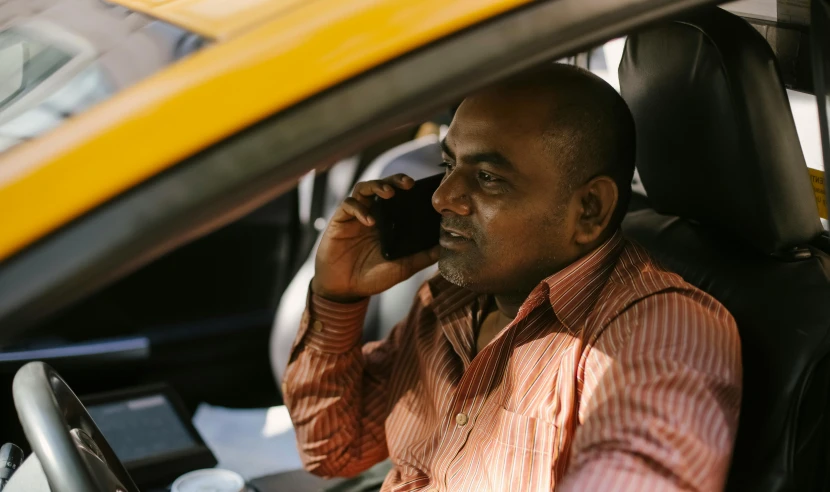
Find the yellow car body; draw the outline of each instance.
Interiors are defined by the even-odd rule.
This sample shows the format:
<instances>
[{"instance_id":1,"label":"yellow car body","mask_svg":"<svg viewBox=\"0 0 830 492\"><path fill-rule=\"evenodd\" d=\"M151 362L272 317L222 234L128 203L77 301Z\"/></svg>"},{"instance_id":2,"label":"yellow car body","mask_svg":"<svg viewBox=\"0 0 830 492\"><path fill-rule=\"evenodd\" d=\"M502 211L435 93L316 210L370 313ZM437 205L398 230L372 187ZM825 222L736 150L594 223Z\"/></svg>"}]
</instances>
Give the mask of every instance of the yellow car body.
<instances>
[{"instance_id":1,"label":"yellow car body","mask_svg":"<svg viewBox=\"0 0 830 492\"><path fill-rule=\"evenodd\" d=\"M123 5L179 25L217 41L212 45L140 82L41 137L0 154L0 210L4 210L0 238L0 262L31 243L113 197L207 147L332 86L436 40L520 6L525 0L467 0L450 2L435 0L371 0L339 1L250 0L229 2L216 0L120 0Z\"/></svg>"}]
</instances>

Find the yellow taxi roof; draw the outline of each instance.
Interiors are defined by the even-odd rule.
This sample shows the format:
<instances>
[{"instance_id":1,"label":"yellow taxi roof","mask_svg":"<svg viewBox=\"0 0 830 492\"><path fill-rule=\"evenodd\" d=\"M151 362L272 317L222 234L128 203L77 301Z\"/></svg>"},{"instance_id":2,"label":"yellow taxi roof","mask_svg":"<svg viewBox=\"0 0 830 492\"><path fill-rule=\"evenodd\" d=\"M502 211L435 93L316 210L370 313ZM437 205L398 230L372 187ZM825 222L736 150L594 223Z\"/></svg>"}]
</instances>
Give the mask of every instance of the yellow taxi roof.
<instances>
[{"instance_id":1,"label":"yellow taxi roof","mask_svg":"<svg viewBox=\"0 0 830 492\"><path fill-rule=\"evenodd\" d=\"M2 213L0 241L0 261L85 212L193 154L266 117L367 70L435 40L523 4L529 0L319 0L315 1L275 0L270 10L283 5L282 14L225 42L218 43L133 86L39 138L14 148L0 156L0 209ZM124 5L143 4L148 11L180 12L183 23L205 22L206 30L221 24L218 3L244 3L251 8L266 3L259 0L120 0ZM228 26L245 24L231 15ZM185 20L184 12L201 12Z\"/></svg>"},{"instance_id":2,"label":"yellow taxi roof","mask_svg":"<svg viewBox=\"0 0 830 492\"><path fill-rule=\"evenodd\" d=\"M204 36L215 39L225 39L241 33L267 21L291 8L309 2L302 0L112 0L112 2L128 8L177 25Z\"/></svg>"}]
</instances>

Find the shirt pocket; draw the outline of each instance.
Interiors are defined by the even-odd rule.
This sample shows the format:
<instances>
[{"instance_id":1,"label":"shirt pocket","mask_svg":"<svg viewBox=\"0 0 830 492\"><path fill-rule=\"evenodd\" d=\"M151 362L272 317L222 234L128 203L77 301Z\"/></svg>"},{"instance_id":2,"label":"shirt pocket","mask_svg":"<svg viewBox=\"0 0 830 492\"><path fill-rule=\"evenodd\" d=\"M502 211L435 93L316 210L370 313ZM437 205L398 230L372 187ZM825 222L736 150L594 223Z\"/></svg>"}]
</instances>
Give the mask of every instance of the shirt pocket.
<instances>
[{"instance_id":1,"label":"shirt pocket","mask_svg":"<svg viewBox=\"0 0 830 492\"><path fill-rule=\"evenodd\" d=\"M509 491L550 491L553 484L552 469L559 453L556 447L557 426L538 419L499 408L495 415L487 436L482 436L482 444L481 448L490 490Z\"/></svg>"}]
</instances>

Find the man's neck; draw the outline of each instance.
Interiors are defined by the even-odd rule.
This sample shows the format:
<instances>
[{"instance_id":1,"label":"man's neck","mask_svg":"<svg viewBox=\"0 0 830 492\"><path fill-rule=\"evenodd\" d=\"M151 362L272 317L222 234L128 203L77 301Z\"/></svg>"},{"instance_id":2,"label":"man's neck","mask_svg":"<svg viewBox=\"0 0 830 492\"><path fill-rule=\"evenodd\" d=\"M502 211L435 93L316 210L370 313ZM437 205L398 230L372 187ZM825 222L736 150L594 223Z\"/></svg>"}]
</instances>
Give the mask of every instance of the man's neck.
<instances>
[{"instance_id":1,"label":"man's neck","mask_svg":"<svg viewBox=\"0 0 830 492\"><path fill-rule=\"evenodd\" d=\"M525 293L515 294L493 295L499 311L505 316L511 319L515 319L521 306L530 294L530 291ZM534 287L540 282L586 256L598 248L613 235L614 230L606 233L592 243L582 246L580 251L570 259L540 278Z\"/></svg>"},{"instance_id":2,"label":"man's neck","mask_svg":"<svg viewBox=\"0 0 830 492\"><path fill-rule=\"evenodd\" d=\"M512 320L516 317L521 306L528 297L529 293L525 294L509 295L495 295L494 299L499 311L506 317Z\"/></svg>"},{"instance_id":3,"label":"man's neck","mask_svg":"<svg viewBox=\"0 0 830 492\"><path fill-rule=\"evenodd\" d=\"M476 349L473 357L480 352L508 325L516 318L519 309L527 296L517 295L495 295L494 298L496 310L491 304L485 317L477 327L476 338Z\"/></svg>"}]
</instances>

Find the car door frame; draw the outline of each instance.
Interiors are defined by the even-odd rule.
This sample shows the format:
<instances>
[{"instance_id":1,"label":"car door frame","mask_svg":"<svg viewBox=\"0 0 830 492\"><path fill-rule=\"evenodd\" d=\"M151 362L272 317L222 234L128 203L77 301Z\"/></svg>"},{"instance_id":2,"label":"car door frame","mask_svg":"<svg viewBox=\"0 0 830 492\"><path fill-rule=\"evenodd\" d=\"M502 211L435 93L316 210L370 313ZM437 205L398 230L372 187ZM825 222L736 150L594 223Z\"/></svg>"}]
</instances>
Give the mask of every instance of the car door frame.
<instances>
[{"instance_id":1,"label":"car door frame","mask_svg":"<svg viewBox=\"0 0 830 492\"><path fill-rule=\"evenodd\" d=\"M293 106L201 152L97 208L23 250L0 265L0 346L16 339L29 328L51 314L179 246L229 223L292 188L304 173L348 156L390 131L420 120L477 89L546 60L555 60L654 22L714 2L703 0L552 0L523 6L429 44Z\"/></svg>"},{"instance_id":2,"label":"car door frame","mask_svg":"<svg viewBox=\"0 0 830 492\"><path fill-rule=\"evenodd\" d=\"M814 92L817 100L824 167L824 198L830 197L830 182L827 178L828 163L830 162L830 113L827 108L830 103L830 0L811 0L811 46Z\"/></svg>"}]
</instances>

